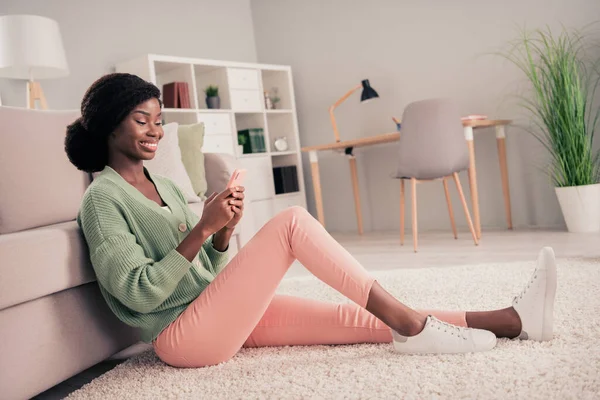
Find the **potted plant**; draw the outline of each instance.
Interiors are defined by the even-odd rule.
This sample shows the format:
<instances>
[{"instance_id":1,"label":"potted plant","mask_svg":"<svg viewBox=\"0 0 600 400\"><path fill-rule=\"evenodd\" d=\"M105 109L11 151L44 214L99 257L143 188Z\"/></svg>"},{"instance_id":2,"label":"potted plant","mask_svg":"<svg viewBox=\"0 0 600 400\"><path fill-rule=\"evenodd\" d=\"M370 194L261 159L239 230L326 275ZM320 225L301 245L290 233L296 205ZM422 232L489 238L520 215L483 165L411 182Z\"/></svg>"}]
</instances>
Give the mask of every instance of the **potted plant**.
<instances>
[{"instance_id":1,"label":"potted plant","mask_svg":"<svg viewBox=\"0 0 600 400\"><path fill-rule=\"evenodd\" d=\"M220 103L219 90L218 86L214 85L210 85L206 87L204 91L206 96L206 102L207 108L212 109L219 109L220 107Z\"/></svg>"},{"instance_id":2,"label":"potted plant","mask_svg":"<svg viewBox=\"0 0 600 400\"><path fill-rule=\"evenodd\" d=\"M600 110L593 109L592 102L599 84L600 77L594 68L597 64L587 60L585 37L581 32L563 29L557 36L548 29L523 33L511 50L503 55L520 69L527 77L532 89L529 95L521 97L524 106L533 116L534 128L531 132L549 152L551 159L548 171L553 183L567 227L570 232L600 232L600 162L599 153L593 150L594 132L597 126Z\"/></svg>"},{"instance_id":3,"label":"potted plant","mask_svg":"<svg viewBox=\"0 0 600 400\"><path fill-rule=\"evenodd\" d=\"M278 105L281 100L281 99L278 95L278 88L274 87L276 88L272 88L272 94L270 97L271 102L272 106L272 109L278 109L279 106Z\"/></svg>"},{"instance_id":4,"label":"potted plant","mask_svg":"<svg viewBox=\"0 0 600 400\"><path fill-rule=\"evenodd\" d=\"M277 96L273 96L271 100L272 104L272 109L278 109L279 106L278 105L281 99Z\"/></svg>"},{"instance_id":5,"label":"potted plant","mask_svg":"<svg viewBox=\"0 0 600 400\"><path fill-rule=\"evenodd\" d=\"M243 155L241 154L245 154L245 153L244 149L247 143L247 136L238 133L238 154Z\"/></svg>"}]
</instances>

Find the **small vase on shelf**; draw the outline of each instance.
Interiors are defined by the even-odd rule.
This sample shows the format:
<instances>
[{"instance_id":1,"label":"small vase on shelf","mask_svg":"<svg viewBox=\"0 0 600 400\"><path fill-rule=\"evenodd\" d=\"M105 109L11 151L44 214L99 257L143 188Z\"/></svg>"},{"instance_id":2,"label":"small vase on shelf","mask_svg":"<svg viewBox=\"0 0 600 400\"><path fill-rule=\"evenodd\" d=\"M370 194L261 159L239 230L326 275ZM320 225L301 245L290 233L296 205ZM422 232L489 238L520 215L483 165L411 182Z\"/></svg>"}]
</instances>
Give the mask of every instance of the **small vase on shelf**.
<instances>
[{"instance_id":1,"label":"small vase on shelf","mask_svg":"<svg viewBox=\"0 0 600 400\"><path fill-rule=\"evenodd\" d=\"M204 91L206 95L206 104L208 109L219 109L220 107L220 103L219 90L218 86L214 85L210 85L206 87Z\"/></svg>"},{"instance_id":2,"label":"small vase on shelf","mask_svg":"<svg viewBox=\"0 0 600 400\"><path fill-rule=\"evenodd\" d=\"M267 91L264 91L265 109L267 110L271 110L274 108L271 100Z\"/></svg>"},{"instance_id":3,"label":"small vase on shelf","mask_svg":"<svg viewBox=\"0 0 600 400\"><path fill-rule=\"evenodd\" d=\"M220 97L216 96L217 97L206 97L206 104L208 109L220 109Z\"/></svg>"}]
</instances>

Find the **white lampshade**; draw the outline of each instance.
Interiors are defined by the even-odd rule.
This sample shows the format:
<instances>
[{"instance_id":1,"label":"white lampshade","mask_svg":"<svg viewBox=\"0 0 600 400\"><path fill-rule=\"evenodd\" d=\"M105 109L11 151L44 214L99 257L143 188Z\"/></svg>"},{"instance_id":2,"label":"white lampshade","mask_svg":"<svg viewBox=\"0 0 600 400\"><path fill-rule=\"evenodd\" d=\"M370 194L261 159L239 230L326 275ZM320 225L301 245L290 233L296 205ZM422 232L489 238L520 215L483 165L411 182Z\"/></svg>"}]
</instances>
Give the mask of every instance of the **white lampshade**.
<instances>
[{"instance_id":1,"label":"white lampshade","mask_svg":"<svg viewBox=\"0 0 600 400\"><path fill-rule=\"evenodd\" d=\"M0 17L0 77L19 79L46 79L63 77L68 75L69 71L58 23L50 18L31 15L7 15Z\"/></svg>"}]
</instances>

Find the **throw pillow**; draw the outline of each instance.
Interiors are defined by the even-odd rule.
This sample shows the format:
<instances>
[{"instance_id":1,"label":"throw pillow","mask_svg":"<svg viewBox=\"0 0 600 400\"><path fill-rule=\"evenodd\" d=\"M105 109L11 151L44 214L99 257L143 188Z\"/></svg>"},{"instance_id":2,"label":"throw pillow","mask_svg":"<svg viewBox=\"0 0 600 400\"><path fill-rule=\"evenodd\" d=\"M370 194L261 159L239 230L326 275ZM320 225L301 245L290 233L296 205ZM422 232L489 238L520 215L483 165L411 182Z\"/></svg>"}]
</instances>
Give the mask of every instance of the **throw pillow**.
<instances>
[{"instance_id":1,"label":"throw pillow","mask_svg":"<svg viewBox=\"0 0 600 400\"><path fill-rule=\"evenodd\" d=\"M177 131L178 127L178 123L170 123L163 126L164 136L159 143L155 156L152 160L143 162L145 166L151 173L161 175L170 179L181 189L189 204L202 201L196 194L186 170L182 162L182 158Z\"/></svg>"},{"instance_id":2,"label":"throw pillow","mask_svg":"<svg viewBox=\"0 0 600 400\"><path fill-rule=\"evenodd\" d=\"M204 155L202 151L204 136L204 123L200 123L189 125L179 125L178 130L179 146L180 146L182 161L193 186L195 194L204 199L207 189L207 182L205 172Z\"/></svg>"},{"instance_id":3,"label":"throw pillow","mask_svg":"<svg viewBox=\"0 0 600 400\"><path fill-rule=\"evenodd\" d=\"M82 197L90 181L87 173L77 170L69 161L65 153L64 146L66 126L80 116L80 111L44 111L2 106L0 113L0 235L68 221L72 221L76 218ZM5 264L5 257L2 253L0 257L0 269L10 269L11 263ZM0 246L0 254L12 246L8 236L7 241ZM32 249L38 249L37 243L32 243Z\"/></svg>"}]
</instances>

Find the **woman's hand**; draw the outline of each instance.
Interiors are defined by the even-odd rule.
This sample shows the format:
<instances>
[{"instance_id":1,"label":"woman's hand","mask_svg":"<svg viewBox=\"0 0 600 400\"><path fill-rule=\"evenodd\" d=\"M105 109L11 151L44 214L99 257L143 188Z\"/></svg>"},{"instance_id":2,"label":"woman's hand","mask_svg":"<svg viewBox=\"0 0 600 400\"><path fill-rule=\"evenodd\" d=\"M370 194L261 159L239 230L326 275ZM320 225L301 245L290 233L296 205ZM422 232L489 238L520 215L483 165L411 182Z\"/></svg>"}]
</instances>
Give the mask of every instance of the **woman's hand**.
<instances>
[{"instance_id":1,"label":"woman's hand","mask_svg":"<svg viewBox=\"0 0 600 400\"><path fill-rule=\"evenodd\" d=\"M233 230L239 222L243 216L244 204L243 202L245 197L244 193L245 189L242 185L234 188L235 190L232 195L229 199L229 203L234 213L234 215L231 220L224 226L228 229Z\"/></svg>"},{"instance_id":2,"label":"woman's hand","mask_svg":"<svg viewBox=\"0 0 600 400\"><path fill-rule=\"evenodd\" d=\"M202 216L198 224L210 235L220 230L228 224L230 223L235 214L233 207L242 206L243 202L229 197L236 192L235 188L228 188L218 194L214 193L205 200Z\"/></svg>"}]
</instances>

